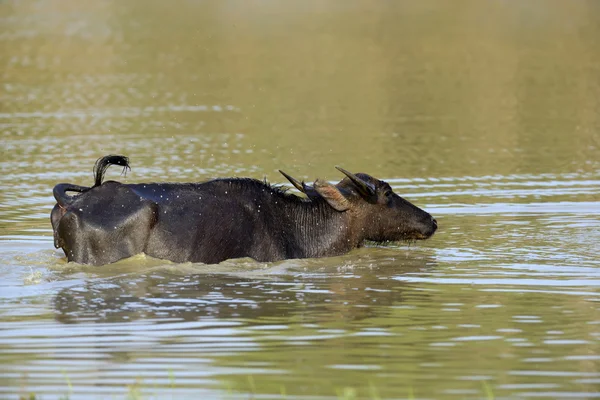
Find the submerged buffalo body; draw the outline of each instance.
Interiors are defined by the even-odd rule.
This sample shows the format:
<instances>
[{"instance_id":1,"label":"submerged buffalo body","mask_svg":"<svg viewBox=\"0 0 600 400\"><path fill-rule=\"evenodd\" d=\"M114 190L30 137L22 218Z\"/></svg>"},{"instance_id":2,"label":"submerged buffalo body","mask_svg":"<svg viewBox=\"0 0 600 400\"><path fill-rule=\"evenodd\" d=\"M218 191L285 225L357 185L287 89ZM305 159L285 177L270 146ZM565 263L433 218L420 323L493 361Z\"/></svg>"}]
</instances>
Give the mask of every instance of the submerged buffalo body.
<instances>
[{"instance_id":1,"label":"submerged buffalo body","mask_svg":"<svg viewBox=\"0 0 600 400\"><path fill-rule=\"evenodd\" d=\"M124 184L113 181L101 182L109 165L119 165L129 169L128 158L121 156L107 156L98 160L94 169L95 183L91 188L68 184L59 184L53 189L57 202L51 214L55 246L63 249L69 261L87 264L102 265L141 253L154 257L179 262L217 263L227 259L247 257L260 261L333 256L343 254L361 245L366 240L380 242L429 238L437 230L437 223L430 215L392 192L389 185L366 174L352 174L339 168L347 177L335 185L318 179L312 187L284 174L296 187L308 196L303 198L257 180L242 178L218 179L202 183L158 183ZM79 193L70 197L66 192Z\"/></svg>"}]
</instances>

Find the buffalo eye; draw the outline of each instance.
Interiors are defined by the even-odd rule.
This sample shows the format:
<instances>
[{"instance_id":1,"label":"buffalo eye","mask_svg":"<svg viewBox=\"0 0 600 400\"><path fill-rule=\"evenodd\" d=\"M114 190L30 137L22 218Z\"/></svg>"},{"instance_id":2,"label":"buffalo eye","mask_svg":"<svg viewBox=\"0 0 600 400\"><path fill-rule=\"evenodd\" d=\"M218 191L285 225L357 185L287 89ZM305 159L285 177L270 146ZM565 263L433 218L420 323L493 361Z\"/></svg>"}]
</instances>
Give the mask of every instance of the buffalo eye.
<instances>
[{"instance_id":1,"label":"buffalo eye","mask_svg":"<svg viewBox=\"0 0 600 400\"><path fill-rule=\"evenodd\" d=\"M390 198L393 196L393 192L391 190L387 190L384 194L385 197L389 199Z\"/></svg>"}]
</instances>

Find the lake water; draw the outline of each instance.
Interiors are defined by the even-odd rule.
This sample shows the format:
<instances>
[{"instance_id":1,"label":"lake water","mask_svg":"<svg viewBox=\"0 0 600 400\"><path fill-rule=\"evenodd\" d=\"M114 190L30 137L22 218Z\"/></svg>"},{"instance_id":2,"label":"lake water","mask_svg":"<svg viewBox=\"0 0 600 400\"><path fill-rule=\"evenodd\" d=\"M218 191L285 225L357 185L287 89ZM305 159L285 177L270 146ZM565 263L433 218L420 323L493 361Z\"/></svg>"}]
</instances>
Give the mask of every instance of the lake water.
<instances>
[{"instance_id":1,"label":"lake water","mask_svg":"<svg viewBox=\"0 0 600 400\"><path fill-rule=\"evenodd\" d=\"M0 102L0 398L77 399L335 399L600 398L600 3L596 1L526 1L304 2L74 1L9 1L0 2ZM441 227L430 241L361 248L341 257L264 263L237 259L217 265L174 264L139 256L109 266L92 267L69 264L53 245L49 214L53 204L52 187L61 181L90 186L94 160L108 153L125 154L131 158L132 172L120 177L118 167L108 171L108 178L128 182L205 180L213 177L246 176L282 183L279 168L300 179L342 179L335 165L388 180L396 192L435 215Z\"/></svg>"}]
</instances>

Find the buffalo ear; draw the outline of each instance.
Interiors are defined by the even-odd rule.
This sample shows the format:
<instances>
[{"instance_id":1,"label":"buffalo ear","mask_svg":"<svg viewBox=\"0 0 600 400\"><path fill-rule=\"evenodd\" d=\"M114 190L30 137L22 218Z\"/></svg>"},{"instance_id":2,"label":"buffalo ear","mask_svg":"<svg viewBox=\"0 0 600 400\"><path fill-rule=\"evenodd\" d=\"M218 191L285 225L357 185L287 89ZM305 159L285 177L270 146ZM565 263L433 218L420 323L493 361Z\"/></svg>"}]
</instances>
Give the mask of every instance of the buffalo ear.
<instances>
[{"instance_id":1,"label":"buffalo ear","mask_svg":"<svg viewBox=\"0 0 600 400\"><path fill-rule=\"evenodd\" d=\"M331 206L336 210L342 212L348 210L350 207L350 202L342 193L337 187L327 182L320 180L316 180L314 184L314 188L328 203Z\"/></svg>"}]
</instances>

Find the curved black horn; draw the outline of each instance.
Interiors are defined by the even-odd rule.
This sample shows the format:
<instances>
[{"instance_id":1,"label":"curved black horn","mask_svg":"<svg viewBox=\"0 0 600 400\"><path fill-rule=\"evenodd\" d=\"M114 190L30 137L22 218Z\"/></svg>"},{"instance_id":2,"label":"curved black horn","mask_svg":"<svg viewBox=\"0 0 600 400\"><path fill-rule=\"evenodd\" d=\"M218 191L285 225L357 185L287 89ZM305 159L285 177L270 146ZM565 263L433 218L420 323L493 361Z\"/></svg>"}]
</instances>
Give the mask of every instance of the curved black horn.
<instances>
[{"instance_id":1,"label":"curved black horn","mask_svg":"<svg viewBox=\"0 0 600 400\"><path fill-rule=\"evenodd\" d=\"M375 195L375 191L372 186L355 175L344 169L338 166L334 167L344 174L355 184L361 195L369 197Z\"/></svg>"},{"instance_id":2,"label":"curved black horn","mask_svg":"<svg viewBox=\"0 0 600 400\"><path fill-rule=\"evenodd\" d=\"M304 183L303 181L301 182L280 170L278 171L289 180L292 185L301 192L307 195L308 198L311 199L319 198L320 194L311 186Z\"/></svg>"},{"instance_id":3,"label":"curved black horn","mask_svg":"<svg viewBox=\"0 0 600 400\"><path fill-rule=\"evenodd\" d=\"M278 171L298 190L303 193L305 193L305 191L304 184L300 182L294 178L287 174L281 170Z\"/></svg>"}]
</instances>

